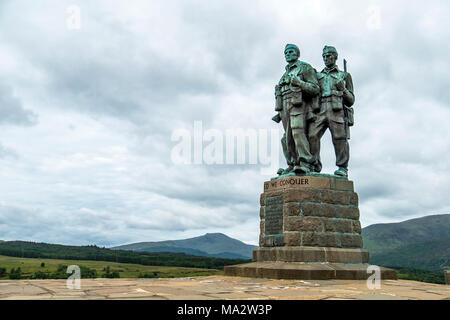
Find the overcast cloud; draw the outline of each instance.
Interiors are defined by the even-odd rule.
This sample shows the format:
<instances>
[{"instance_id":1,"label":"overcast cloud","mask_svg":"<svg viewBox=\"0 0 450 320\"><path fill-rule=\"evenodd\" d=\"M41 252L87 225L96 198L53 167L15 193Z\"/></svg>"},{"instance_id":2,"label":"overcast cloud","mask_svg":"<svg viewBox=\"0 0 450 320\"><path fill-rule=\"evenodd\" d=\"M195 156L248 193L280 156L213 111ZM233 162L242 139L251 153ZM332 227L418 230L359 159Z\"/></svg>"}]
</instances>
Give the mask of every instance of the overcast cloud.
<instances>
[{"instance_id":1,"label":"overcast cloud","mask_svg":"<svg viewBox=\"0 0 450 320\"><path fill-rule=\"evenodd\" d=\"M257 244L259 232L259 196L270 177L260 174L260 165L176 165L171 161L172 133L179 129L193 130L194 121L202 121L203 130L214 129L281 129L269 119L274 115L273 87L283 72L285 64L283 53L285 43L297 43L301 51L301 58L319 70L323 68L321 53L324 45L335 45L339 53L339 66L345 57L355 85L355 125L352 129L350 174L360 198L361 223L365 226L375 223L395 222L426 215L449 213L450 142L449 71L450 4L445 1L387 1L132 1L5 1L0 4L0 211L0 239L38 241L68 244L95 244L109 246L133 242L188 238L210 232L222 232L248 243ZM334 152L328 132L323 141L324 172L334 172ZM79 6L81 15L81 29L67 28L69 5Z\"/></svg>"}]
</instances>

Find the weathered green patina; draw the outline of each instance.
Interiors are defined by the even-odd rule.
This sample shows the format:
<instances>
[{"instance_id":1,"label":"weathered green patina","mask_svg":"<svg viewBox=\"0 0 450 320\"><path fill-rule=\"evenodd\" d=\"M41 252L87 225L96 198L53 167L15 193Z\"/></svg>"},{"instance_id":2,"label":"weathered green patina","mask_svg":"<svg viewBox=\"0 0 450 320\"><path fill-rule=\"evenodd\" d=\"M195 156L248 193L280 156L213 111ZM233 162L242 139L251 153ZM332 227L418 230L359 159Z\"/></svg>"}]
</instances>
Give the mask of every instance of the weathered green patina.
<instances>
[{"instance_id":1,"label":"weathered green patina","mask_svg":"<svg viewBox=\"0 0 450 320\"><path fill-rule=\"evenodd\" d=\"M304 174L309 173L312 168L314 159L310 151L310 147L306 131L309 111L311 108L313 98L319 94L319 86L315 70L308 63L298 60L300 56L300 50L296 45L287 44L284 52L287 65L284 73L279 82L275 87L276 106L275 109L278 113L272 120L282 122L285 133L281 141L284 154L288 165L288 169L279 169L278 174L283 176L287 175Z\"/></svg>"},{"instance_id":2,"label":"weathered green patina","mask_svg":"<svg viewBox=\"0 0 450 320\"><path fill-rule=\"evenodd\" d=\"M325 46L323 50L323 59L326 67L320 72L316 74L320 85L320 107L314 121L309 123L308 134L311 150L314 160L314 172L320 172L322 168L322 164L320 160L320 140L327 128L330 129L336 157L336 165L339 169L334 172L335 175L344 176L348 176L349 148L348 139L350 138L349 131L350 119L349 115L353 113L351 107L354 103L353 84L351 75L348 72L339 70L336 64L338 56L337 50L331 46Z\"/></svg>"},{"instance_id":3,"label":"weathered green patina","mask_svg":"<svg viewBox=\"0 0 450 320\"><path fill-rule=\"evenodd\" d=\"M276 115L271 119L277 123L282 122L285 133L281 141L284 155L289 166L285 169L279 168L277 178L294 175L304 175L312 172L321 173L322 165L320 157L320 141L326 129L330 129L335 150L337 170L333 174L343 177L348 177L349 147L348 140L350 136L349 127L353 125L353 110L354 98L352 76L346 71L346 62L344 61L344 71L339 70L336 64L338 56L337 50L331 46L325 46L322 56L326 67L320 72L316 72L308 63L298 60L300 56L300 50L296 45L287 44L284 52L287 65L284 73L279 82L275 87Z\"/></svg>"}]
</instances>

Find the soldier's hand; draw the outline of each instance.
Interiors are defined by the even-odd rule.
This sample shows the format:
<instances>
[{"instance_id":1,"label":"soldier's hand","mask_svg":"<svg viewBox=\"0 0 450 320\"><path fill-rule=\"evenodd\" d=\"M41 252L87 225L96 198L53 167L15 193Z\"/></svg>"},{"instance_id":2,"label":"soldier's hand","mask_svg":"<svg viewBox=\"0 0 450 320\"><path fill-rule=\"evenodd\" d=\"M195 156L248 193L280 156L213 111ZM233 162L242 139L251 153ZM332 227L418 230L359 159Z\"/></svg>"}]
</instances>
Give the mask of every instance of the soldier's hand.
<instances>
[{"instance_id":1,"label":"soldier's hand","mask_svg":"<svg viewBox=\"0 0 450 320\"><path fill-rule=\"evenodd\" d=\"M336 86L339 91L344 91L345 89L345 85L346 85L344 80L340 80L340 81L336 83Z\"/></svg>"},{"instance_id":2,"label":"soldier's hand","mask_svg":"<svg viewBox=\"0 0 450 320\"><path fill-rule=\"evenodd\" d=\"M317 120L317 116L314 112L310 111L308 111L307 116L307 121L310 122L315 122Z\"/></svg>"},{"instance_id":3,"label":"soldier's hand","mask_svg":"<svg viewBox=\"0 0 450 320\"><path fill-rule=\"evenodd\" d=\"M291 84L297 86L302 87L302 82L304 81L300 80L297 76L291 76Z\"/></svg>"}]
</instances>

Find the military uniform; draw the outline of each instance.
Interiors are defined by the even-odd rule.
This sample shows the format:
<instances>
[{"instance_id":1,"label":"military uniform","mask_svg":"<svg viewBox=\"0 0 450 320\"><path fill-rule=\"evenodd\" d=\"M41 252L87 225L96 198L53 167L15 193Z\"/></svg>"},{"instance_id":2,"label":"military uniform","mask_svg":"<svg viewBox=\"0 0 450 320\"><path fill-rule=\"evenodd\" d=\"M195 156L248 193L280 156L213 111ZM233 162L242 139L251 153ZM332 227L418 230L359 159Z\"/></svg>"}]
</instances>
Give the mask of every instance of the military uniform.
<instances>
[{"instance_id":1,"label":"military uniform","mask_svg":"<svg viewBox=\"0 0 450 320\"><path fill-rule=\"evenodd\" d=\"M309 142L306 133L306 128L308 116L311 106L312 97L317 95L320 91L315 70L307 63L301 61L297 61L286 66L286 71L275 88L276 104L276 111L279 111L282 123L285 130L285 134L281 140L284 154L288 164L290 167L299 166L310 170L312 165L313 159L310 149Z\"/></svg>"},{"instance_id":2,"label":"military uniform","mask_svg":"<svg viewBox=\"0 0 450 320\"><path fill-rule=\"evenodd\" d=\"M349 137L349 121L352 125L352 109L347 108L345 112L344 107L351 107L354 103L354 98L352 78L349 73L340 71L337 66L330 68L326 68L316 74L320 85L320 110L316 111L316 116L314 121L310 123L308 133L311 150L314 160L314 171L320 172L322 168L320 157L320 140L327 128L330 128L336 156L336 165L340 168L347 170L349 159L349 146L348 141ZM340 91L337 85L341 80L345 81L345 89Z\"/></svg>"}]
</instances>

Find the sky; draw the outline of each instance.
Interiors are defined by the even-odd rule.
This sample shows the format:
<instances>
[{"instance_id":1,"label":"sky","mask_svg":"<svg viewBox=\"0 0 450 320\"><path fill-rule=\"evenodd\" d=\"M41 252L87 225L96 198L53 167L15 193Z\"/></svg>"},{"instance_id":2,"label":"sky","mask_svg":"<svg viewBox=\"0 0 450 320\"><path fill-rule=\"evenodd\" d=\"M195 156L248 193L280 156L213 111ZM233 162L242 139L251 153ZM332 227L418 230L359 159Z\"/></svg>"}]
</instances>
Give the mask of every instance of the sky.
<instances>
[{"instance_id":1,"label":"sky","mask_svg":"<svg viewBox=\"0 0 450 320\"><path fill-rule=\"evenodd\" d=\"M258 142L267 140L281 167L285 167L276 134L282 134L281 126L270 120L274 114L274 86L284 72L284 45L292 42L299 46L302 59L319 71L323 68L322 49L325 45L334 45L339 53L338 65L342 68L342 58L347 59L355 90L355 124L351 129L349 175L359 196L362 225L397 222L427 215L450 213L450 143L449 72L450 4L446 1L382 1L224 1L129 1L1 0L0 10L0 239L33 241L66 244L111 246L134 242L181 239L218 231L250 244L257 244L259 233L259 197L263 190L263 183L271 178L267 163L260 154L255 161L249 161L250 148L243 163L222 161L210 153L215 162L195 157L199 149L205 155L209 141L226 143L226 133L240 128L257 134ZM323 173L332 173L336 168L329 130L322 140ZM191 153L184 154L184 163L175 157L181 142L180 134L189 134ZM199 131L206 142L198 146Z\"/></svg>"}]
</instances>

